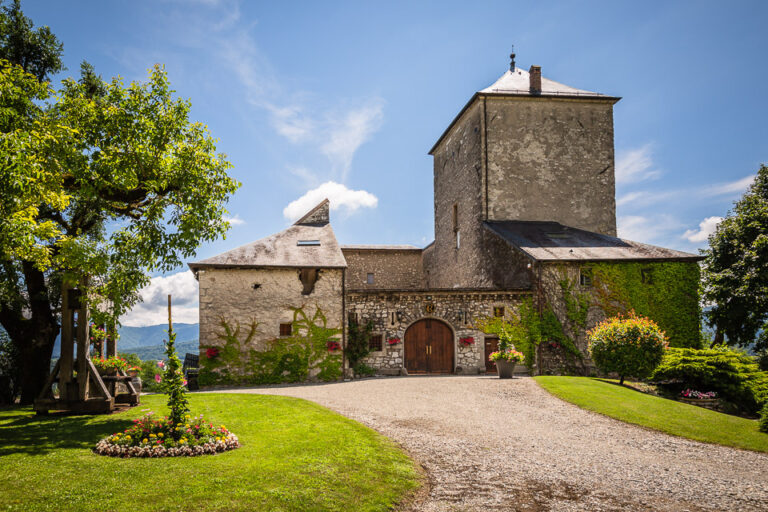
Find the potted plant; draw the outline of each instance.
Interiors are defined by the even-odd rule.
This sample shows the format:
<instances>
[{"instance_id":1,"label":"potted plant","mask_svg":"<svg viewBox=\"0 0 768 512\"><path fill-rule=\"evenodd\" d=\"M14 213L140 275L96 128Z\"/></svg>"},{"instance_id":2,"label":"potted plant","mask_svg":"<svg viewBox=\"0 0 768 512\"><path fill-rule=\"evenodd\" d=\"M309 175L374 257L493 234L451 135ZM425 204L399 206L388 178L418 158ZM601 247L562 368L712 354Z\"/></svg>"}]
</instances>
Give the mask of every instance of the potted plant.
<instances>
[{"instance_id":1,"label":"potted plant","mask_svg":"<svg viewBox=\"0 0 768 512\"><path fill-rule=\"evenodd\" d=\"M514 345L509 345L509 346L492 353L489 356L489 360L495 363L499 377L503 379L509 378L513 378L514 367L517 364L523 363L525 358L522 352L515 350Z\"/></svg>"}]
</instances>

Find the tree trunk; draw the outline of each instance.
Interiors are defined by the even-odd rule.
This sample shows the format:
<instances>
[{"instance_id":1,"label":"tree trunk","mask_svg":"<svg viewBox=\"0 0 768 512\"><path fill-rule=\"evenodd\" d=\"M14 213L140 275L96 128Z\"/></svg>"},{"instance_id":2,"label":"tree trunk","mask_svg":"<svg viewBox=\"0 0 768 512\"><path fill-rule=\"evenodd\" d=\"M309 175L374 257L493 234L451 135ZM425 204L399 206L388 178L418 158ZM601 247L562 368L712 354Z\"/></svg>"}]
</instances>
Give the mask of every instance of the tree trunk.
<instances>
[{"instance_id":1,"label":"tree trunk","mask_svg":"<svg viewBox=\"0 0 768 512\"><path fill-rule=\"evenodd\" d=\"M59 333L60 326L49 299L48 283L43 272L37 269L30 262L21 262L27 291L28 302L23 313L21 309L0 308L0 322L8 333L19 354L21 389L21 403L27 405L32 404L39 394L50 371L50 362L55 340Z\"/></svg>"},{"instance_id":2,"label":"tree trunk","mask_svg":"<svg viewBox=\"0 0 768 512\"><path fill-rule=\"evenodd\" d=\"M624 383L624 379L626 378L622 375L621 377L620 375L620 383L618 384L623 385Z\"/></svg>"},{"instance_id":3,"label":"tree trunk","mask_svg":"<svg viewBox=\"0 0 768 512\"><path fill-rule=\"evenodd\" d=\"M724 341L724 335L722 331L719 327L717 327L713 341L710 346L710 348L712 348L717 345L722 344Z\"/></svg>"}]
</instances>

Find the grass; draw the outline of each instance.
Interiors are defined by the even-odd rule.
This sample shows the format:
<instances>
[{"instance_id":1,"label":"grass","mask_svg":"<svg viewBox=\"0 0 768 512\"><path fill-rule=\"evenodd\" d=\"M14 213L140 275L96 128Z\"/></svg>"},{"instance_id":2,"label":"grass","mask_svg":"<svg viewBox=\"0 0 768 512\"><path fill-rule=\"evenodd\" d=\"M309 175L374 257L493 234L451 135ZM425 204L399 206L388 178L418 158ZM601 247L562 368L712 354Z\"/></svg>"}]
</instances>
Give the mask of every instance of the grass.
<instances>
[{"instance_id":1,"label":"grass","mask_svg":"<svg viewBox=\"0 0 768 512\"><path fill-rule=\"evenodd\" d=\"M760 452L768 452L768 434L759 432L757 421L724 414L699 407L642 393L609 381L584 377L536 376L535 380L546 390L558 397L585 409L623 421L689 439Z\"/></svg>"},{"instance_id":2,"label":"grass","mask_svg":"<svg viewBox=\"0 0 768 512\"><path fill-rule=\"evenodd\" d=\"M224 394L191 394L191 412L225 425L240 438L242 448L216 455L157 459L119 459L95 455L91 449L100 438L125 428L147 408L161 415L167 414L163 395L142 397L143 405L121 413L107 416L36 416L27 408L0 409L0 509L41 511L90 510L180 510L361 511L389 510L419 486L420 476L413 462L394 444L373 430L308 401L276 396Z\"/></svg>"}]
</instances>

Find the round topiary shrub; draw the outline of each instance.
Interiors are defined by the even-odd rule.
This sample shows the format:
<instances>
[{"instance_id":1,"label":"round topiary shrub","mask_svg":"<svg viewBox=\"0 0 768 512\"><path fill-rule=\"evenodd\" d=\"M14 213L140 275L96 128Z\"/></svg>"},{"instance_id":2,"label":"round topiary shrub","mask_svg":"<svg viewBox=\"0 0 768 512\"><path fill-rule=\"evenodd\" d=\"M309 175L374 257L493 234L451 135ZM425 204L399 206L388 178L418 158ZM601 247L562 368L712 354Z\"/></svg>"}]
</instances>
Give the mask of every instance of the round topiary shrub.
<instances>
[{"instance_id":1,"label":"round topiary shrub","mask_svg":"<svg viewBox=\"0 0 768 512\"><path fill-rule=\"evenodd\" d=\"M664 352L667 347L667 339L664 333L653 320L636 315L633 310L626 318L620 315L605 320L588 332L589 351L593 361L602 372L609 373L614 372L619 375L621 385L627 376L642 378L648 377L661 362Z\"/></svg>"}]
</instances>

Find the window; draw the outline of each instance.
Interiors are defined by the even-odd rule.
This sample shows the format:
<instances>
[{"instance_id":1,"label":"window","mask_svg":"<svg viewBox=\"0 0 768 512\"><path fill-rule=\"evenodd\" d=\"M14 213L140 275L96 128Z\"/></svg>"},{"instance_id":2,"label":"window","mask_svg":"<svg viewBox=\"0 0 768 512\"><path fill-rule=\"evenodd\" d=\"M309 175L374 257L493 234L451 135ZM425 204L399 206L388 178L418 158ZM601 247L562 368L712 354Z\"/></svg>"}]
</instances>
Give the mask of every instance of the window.
<instances>
[{"instance_id":1,"label":"window","mask_svg":"<svg viewBox=\"0 0 768 512\"><path fill-rule=\"evenodd\" d=\"M319 246L321 245L319 240L298 240L297 245L298 246Z\"/></svg>"},{"instance_id":2,"label":"window","mask_svg":"<svg viewBox=\"0 0 768 512\"><path fill-rule=\"evenodd\" d=\"M369 339L369 349L373 351L383 351L383 334L372 334Z\"/></svg>"},{"instance_id":3,"label":"window","mask_svg":"<svg viewBox=\"0 0 768 512\"><path fill-rule=\"evenodd\" d=\"M588 268L580 269L580 279L579 281L581 286L588 287L592 287L592 270Z\"/></svg>"},{"instance_id":4,"label":"window","mask_svg":"<svg viewBox=\"0 0 768 512\"><path fill-rule=\"evenodd\" d=\"M504 317L505 311L505 310L504 306L495 306L493 309L493 313L494 317Z\"/></svg>"},{"instance_id":5,"label":"window","mask_svg":"<svg viewBox=\"0 0 768 512\"><path fill-rule=\"evenodd\" d=\"M456 202L453 206L452 216L452 220L453 232L458 231L459 227L458 226L458 205Z\"/></svg>"},{"instance_id":6,"label":"window","mask_svg":"<svg viewBox=\"0 0 768 512\"><path fill-rule=\"evenodd\" d=\"M650 268L644 268L646 269L641 269L641 279L642 283L647 284L653 284L653 280L652 271Z\"/></svg>"},{"instance_id":7,"label":"window","mask_svg":"<svg viewBox=\"0 0 768 512\"><path fill-rule=\"evenodd\" d=\"M367 278L366 283L369 284L374 284L374 274L372 273L367 273Z\"/></svg>"},{"instance_id":8,"label":"window","mask_svg":"<svg viewBox=\"0 0 768 512\"><path fill-rule=\"evenodd\" d=\"M279 332L280 336L291 336L292 334L292 324L290 323L280 323L279 328Z\"/></svg>"}]
</instances>

